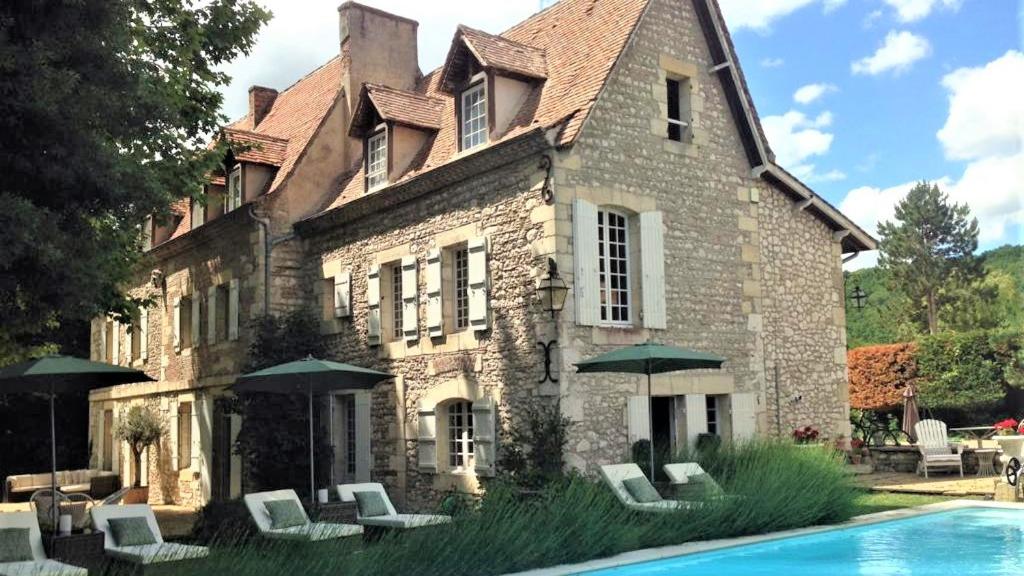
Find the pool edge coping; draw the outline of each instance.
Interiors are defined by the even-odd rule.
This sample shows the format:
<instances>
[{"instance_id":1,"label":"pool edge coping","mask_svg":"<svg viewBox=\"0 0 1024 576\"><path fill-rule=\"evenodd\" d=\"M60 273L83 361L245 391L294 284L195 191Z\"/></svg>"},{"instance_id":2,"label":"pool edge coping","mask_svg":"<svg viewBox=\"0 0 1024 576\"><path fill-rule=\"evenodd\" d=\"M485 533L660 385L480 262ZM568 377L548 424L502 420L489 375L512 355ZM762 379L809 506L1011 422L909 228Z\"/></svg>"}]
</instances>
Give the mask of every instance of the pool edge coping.
<instances>
[{"instance_id":1,"label":"pool edge coping","mask_svg":"<svg viewBox=\"0 0 1024 576\"><path fill-rule=\"evenodd\" d=\"M816 534L854 527L864 526L883 522L910 518L965 508L991 508L1024 510L1024 503L988 501L959 499L918 506L860 515L842 523L807 527L755 535L695 542L630 551L613 556L574 564L565 564L508 574L504 576L565 576L688 555L714 551L794 537Z\"/></svg>"}]
</instances>

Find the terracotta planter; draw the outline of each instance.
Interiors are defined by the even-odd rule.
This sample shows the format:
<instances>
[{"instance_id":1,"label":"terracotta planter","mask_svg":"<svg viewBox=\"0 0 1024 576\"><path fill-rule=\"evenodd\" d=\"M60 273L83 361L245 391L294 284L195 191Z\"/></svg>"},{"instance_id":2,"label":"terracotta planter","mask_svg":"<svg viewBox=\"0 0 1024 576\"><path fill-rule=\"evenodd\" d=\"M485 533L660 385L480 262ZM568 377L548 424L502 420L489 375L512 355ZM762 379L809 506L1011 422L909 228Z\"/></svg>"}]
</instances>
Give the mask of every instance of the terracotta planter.
<instances>
[{"instance_id":1,"label":"terracotta planter","mask_svg":"<svg viewBox=\"0 0 1024 576\"><path fill-rule=\"evenodd\" d=\"M853 452L855 453L851 453L850 457L852 465L860 465L862 461L862 455L858 452Z\"/></svg>"},{"instance_id":2,"label":"terracotta planter","mask_svg":"<svg viewBox=\"0 0 1024 576\"><path fill-rule=\"evenodd\" d=\"M148 503L149 493L149 489L146 485L142 487L134 487L129 489L125 494L122 500L122 504L144 504Z\"/></svg>"}]
</instances>

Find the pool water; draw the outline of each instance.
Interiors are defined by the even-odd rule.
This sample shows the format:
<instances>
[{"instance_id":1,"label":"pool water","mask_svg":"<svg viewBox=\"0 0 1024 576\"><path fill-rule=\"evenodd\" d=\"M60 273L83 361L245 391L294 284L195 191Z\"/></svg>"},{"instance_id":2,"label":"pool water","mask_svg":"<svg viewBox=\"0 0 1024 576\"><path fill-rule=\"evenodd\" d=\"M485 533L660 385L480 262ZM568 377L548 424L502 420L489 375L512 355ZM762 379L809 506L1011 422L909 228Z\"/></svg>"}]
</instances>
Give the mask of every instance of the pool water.
<instances>
[{"instance_id":1,"label":"pool water","mask_svg":"<svg viewBox=\"0 0 1024 576\"><path fill-rule=\"evenodd\" d=\"M976 507L866 525L682 556L586 573L586 576L633 576L646 575L700 576L967 576L1024 574L1024 511Z\"/></svg>"}]
</instances>

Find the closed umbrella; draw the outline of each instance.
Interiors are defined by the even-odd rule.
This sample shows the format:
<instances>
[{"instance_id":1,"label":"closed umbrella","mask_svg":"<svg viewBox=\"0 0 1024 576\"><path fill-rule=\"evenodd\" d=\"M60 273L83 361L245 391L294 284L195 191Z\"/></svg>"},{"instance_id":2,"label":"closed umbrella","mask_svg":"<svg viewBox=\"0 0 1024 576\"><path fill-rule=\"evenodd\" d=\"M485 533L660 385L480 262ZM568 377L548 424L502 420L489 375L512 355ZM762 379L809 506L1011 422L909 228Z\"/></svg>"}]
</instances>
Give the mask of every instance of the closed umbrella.
<instances>
[{"instance_id":1,"label":"closed umbrella","mask_svg":"<svg viewBox=\"0 0 1024 576\"><path fill-rule=\"evenodd\" d=\"M343 363L315 359L310 356L305 359L277 365L241 376L232 388L236 393L259 392L281 394L293 394L304 393L308 395L310 466L310 496L315 502L315 469L313 414L313 395L346 389L371 389L378 383L395 377L390 374Z\"/></svg>"},{"instance_id":2,"label":"closed umbrella","mask_svg":"<svg viewBox=\"0 0 1024 576\"><path fill-rule=\"evenodd\" d=\"M654 482L654 459L651 387L651 375L677 371L700 369L719 369L726 359L712 354L649 342L615 350L576 364L578 373L594 373L599 372L645 374L647 378L649 435L651 444L650 449L650 480Z\"/></svg>"},{"instance_id":3,"label":"closed umbrella","mask_svg":"<svg viewBox=\"0 0 1024 576\"><path fill-rule=\"evenodd\" d=\"M42 357L0 368L0 394L40 394L48 397L50 410L51 458L51 487L54 500L53 511L53 527L57 528L59 509L56 496L56 458L55 399L58 394L81 393L96 388L134 382L153 381L153 379L142 372L133 369L61 355L47 355Z\"/></svg>"},{"instance_id":4,"label":"closed umbrella","mask_svg":"<svg viewBox=\"0 0 1024 576\"><path fill-rule=\"evenodd\" d=\"M904 403L904 410L902 424L902 430L908 437L911 441L916 443L917 439L915 431L915 426L920 420L919 411L916 396L916 391L913 385L907 385L903 391Z\"/></svg>"}]
</instances>

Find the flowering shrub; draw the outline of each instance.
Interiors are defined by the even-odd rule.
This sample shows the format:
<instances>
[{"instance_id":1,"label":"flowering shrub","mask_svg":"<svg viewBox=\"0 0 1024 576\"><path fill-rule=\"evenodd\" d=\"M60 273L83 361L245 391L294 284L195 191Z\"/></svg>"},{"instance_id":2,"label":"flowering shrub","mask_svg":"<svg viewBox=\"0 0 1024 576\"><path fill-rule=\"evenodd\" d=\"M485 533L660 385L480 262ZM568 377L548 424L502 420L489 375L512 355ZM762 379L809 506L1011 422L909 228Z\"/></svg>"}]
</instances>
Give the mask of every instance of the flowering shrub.
<instances>
[{"instance_id":1,"label":"flowering shrub","mask_svg":"<svg viewBox=\"0 0 1024 576\"><path fill-rule=\"evenodd\" d=\"M856 451L861 450L865 444L864 440L857 438L851 439L851 448Z\"/></svg>"},{"instance_id":2,"label":"flowering shrub","mask_svg":"<svg viewBox=\"0 0 1024 576\"><path fill-rule=\"evenodd\" d=\"M799 444L804 444L811 443L817 440L820 434L819 431L811 426L806 426L804 427L795 429L792 434L795 441Z\"/></svg>"},{"instance_id":3,"label":"flowering shrub","mask_svg":"<svg viewBox=\"0 0 1024 576\"><path fill-rule=\"evenodd\" d=\"M903 404L903 390L908 385L914 383L918 375L916 360L917 345L913 343L898 343L898 344L867 346L853 349L848 352L849 387L851 407L862 410L891 410Z\"/></svg>"},{"instance_id":4,"label":"flowering shrub","mask_svg":"<svg viewBox=\"0 0 1024 576\"><path fill-rule=\"evenodd\" d=\"M997 433L1002 435L1011 434L1016 430L1018 430L1018 422L1010 417L993 424L993 427ZM1024 422L1020 423L1024 425Z\"/></svg>"}]
</instances>

